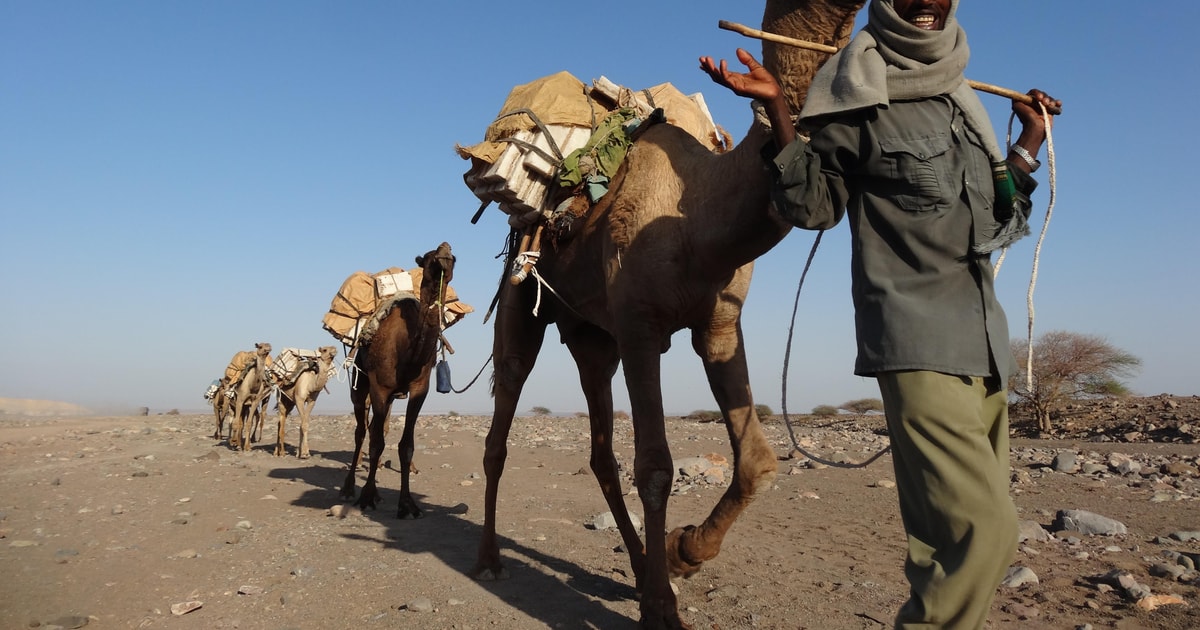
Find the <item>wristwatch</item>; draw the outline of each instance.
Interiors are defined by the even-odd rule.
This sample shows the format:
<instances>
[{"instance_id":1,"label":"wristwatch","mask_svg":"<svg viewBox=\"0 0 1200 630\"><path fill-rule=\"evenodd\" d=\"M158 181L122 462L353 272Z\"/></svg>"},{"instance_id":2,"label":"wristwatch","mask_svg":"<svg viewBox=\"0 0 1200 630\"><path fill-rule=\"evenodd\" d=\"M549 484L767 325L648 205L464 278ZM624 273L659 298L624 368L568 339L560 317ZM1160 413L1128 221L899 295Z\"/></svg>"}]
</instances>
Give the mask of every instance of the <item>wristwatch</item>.
<instances>
[{"instance_id":1,"label":"wristwatch","mask_svg":"<svg viewBox=\"0 0 1200 630\"><path fill-rule=\"evenodd\" d=\"M1017 154L1021 159L1025 161L1030 168L1030 173L1036 172L1041 165L1040 161L1036 159L1023 147L1014 143L1010 148L1010 152Z\"/></svg>"}]
</instances>

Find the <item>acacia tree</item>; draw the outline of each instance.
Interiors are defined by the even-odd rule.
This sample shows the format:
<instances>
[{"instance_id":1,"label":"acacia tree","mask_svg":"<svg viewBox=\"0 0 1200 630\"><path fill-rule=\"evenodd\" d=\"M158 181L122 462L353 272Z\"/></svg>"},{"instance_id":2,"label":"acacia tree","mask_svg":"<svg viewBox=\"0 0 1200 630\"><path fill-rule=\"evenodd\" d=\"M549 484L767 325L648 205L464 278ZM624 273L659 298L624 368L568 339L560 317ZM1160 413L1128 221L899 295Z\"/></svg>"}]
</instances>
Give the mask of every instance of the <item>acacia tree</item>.
<instances>
[{"instance_id":1,"label":"acacia tree","mask_svg":"<svg viewBox=\"0 0 1200 630\"><path fill-rule=\"evenodd\" d=\"M1027 340L1014 340L1011 345L1015 367L1010 379L1010 391L1019 401L1028 405L1042 432L1050 432L1052 413L1073 399L1128 395L1129 389L1118 379L1132 376L1142 364L1141 359L1112 345L1103 337L1063 331L1052 331L1043 334L1035 343L1032 356L1032 383L1027 382L1027 363L1029 352Z\"/></svg>"}]
</instances>

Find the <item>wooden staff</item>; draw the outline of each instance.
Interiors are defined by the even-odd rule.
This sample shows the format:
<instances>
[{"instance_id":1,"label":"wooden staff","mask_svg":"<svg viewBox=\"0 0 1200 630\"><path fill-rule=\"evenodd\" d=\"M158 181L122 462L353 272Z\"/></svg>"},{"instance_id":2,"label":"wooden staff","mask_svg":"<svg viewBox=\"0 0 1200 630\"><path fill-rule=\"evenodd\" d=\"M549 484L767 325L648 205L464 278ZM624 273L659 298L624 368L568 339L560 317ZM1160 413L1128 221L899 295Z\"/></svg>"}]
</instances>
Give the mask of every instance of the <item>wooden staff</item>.
<instances>
[{"instance_id":1,"label":"wooden staff","mask_svg":"<svg viewBox=\"0 0 1200 630\"><path fill-rule=\"evenodd\" d=\"M722 20L719 23L719 28L735 32L753 38L830 54L836 53L839 49L833 46L788 37L754 29L738 23ZM1030 95L994 85L972 80L966 81L973 89L997 95L1036 107L1034 100ZM1051 113L1056 114L1061 112L1052 110Z\"/></svg>"},{"instance_id":2,"label":"wooden staff","mask_svg":"<svg viewBox=\"0 0 1200 630\"><path fill-rule=\"evenodd\" d=\"M518 254L530 251L535 252L540 252L540 242L543 230L543 223L539 221L536 227L526 231L522 239ZM514 274L509 279L511 284L515 286L521 283L527 276L534 264L532 261L526 261L520 270Z\"/></svg>"}]
</instances>

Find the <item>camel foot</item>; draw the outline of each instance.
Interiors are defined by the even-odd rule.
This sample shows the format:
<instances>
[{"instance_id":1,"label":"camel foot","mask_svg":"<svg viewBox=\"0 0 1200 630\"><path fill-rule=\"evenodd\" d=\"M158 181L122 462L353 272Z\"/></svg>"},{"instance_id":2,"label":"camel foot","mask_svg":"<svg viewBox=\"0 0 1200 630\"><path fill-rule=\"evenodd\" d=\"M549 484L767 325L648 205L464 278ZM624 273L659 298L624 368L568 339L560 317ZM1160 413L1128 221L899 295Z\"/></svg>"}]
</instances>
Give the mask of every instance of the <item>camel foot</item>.
<instances>
[{"instance_id":1,"label":"camel foot","mask_svg":"<svg viewBox=\"0 0 1200 630\"><path fill-rule=\"evenodd\" d=\"M690 525L684 528L677 528L668 534L666 543L667 561L669 576L689 578L702 568L703 561L693 561L685 557L681 548L684 536L695 527Z\"/></svg>"},{"instance_id":2,"label":"camel foot","mask_svg":"<svg viewBox=\"0 0 1200 630\"><path fill-rule=\"evenodd\" d=\"M281 457L285 454L282 448L277 448L273 453L275 457Z\"/></svg>"},{"instance_id":3,"label":"camel foot","mask_svg":"<svg viewBox=\"0 0 1200 630\"><path fill-rule=\"evenodd\" d=\"M309 459L311 456L309 452L305 451L306 452L302 452L297 456L301 459Z\"/></svg>"},{"instance_id":4,"label":"camel foot","mask_svg":"<svg viewBox=\"0 0 1200 630\"><path fill-rule=\"evenodd\" d=\"M359 497L355 504L361 509L365 510L370 509L376 509L381 499L379 492L373 484L367 484L360 493Z\"/></svg>"},{"instance_id":5,"label":"camel foot","mask_svg":"<svg viewBox=\"0 0 1200 630\"><path fill-rule=\"evenodd\" d=\"M340 492L340 496L342 500L347 501L355 499L356 495L356 486L354 476L354 471L352 470L348 476Z\"/></svg>"},{"instance_id":6,"label":"camel foot","mask_svg":"<svg viewBox=\"0 0 1200 630\"><path fill-rule=\"evenodd\" d=\"M642 629L665 630L692 630L692 626L686 623L680 618L674 601L660 601L658 606L648 603L644 598L641 607L641 617L638 627Z\"/></svg>"},{"instance_id":7,"label":"camel foot","mask_svg":"<svg viewBox=\"0 0 1200 630\"><path fill-rule=\"evenodd\" d=\"M402 499L399 504L397 512L397 518L403 520L413 520L422 518L423 514L415 502L410 498L406 500Z\"/></svg>"},{"instance_id":8,"label":"camel foot","mask_svg":"<svg viewBox=\"0 0 1200 630\"><path fill-rule=\"evenodd\" d=\"M484 582L491 581L506 580L511 577L507 569L501 566L489 567L481 568L477 567L472 573L473 579Z\"/></svg>"}]
</instances>

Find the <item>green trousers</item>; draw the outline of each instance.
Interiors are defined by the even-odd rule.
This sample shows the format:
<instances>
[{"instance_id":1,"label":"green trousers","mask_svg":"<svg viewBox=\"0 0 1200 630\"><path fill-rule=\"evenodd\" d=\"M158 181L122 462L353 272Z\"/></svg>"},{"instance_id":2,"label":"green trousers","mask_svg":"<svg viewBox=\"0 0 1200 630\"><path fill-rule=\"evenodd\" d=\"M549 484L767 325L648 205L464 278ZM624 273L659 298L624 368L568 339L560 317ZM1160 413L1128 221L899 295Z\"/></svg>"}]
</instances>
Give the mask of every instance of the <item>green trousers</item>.
<instances>
[{"instance_id":1,"label":"green trousers","mask_svg":"<svg viewBox=\"0 0 1200 630\"><path fill-rule=\"evenodd\" d=\"M1017 516L1009 492L1009 450L1007 392L999 388L998 379L956 376L926 371L901 371L876 374L884 405L892 450L901 514L908 540L905 574L910 586L910 598L898 612L895 622L896 629L982 629L997 589L1015 553L1017 542Z\"/></svg>"}]
</instances>

